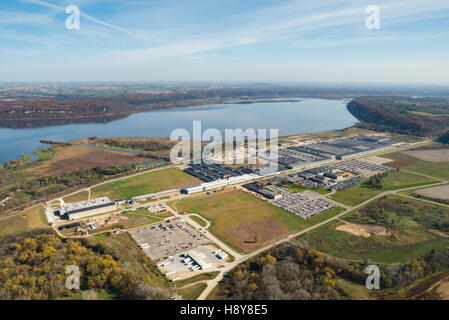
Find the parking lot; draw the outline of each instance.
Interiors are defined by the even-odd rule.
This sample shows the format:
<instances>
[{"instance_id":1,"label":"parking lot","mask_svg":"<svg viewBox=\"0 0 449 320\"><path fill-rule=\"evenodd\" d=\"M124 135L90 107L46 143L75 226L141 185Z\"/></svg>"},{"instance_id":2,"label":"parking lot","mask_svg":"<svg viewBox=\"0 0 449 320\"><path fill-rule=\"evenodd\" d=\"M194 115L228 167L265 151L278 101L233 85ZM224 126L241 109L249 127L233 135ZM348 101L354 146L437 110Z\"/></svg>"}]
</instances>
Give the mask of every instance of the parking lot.
<instances>
[{"instance_id":1,"label":"parking lot","mask_svg":"<svg viewBox=\"0 0 449 320\"><path fill-rule=\"evenodd\" d=\"M335 208L335 206L324 200L320 199L323 196L311 191L307 191L299 193L295 193L278 186L269 186L268 189L277 193L283 194L281 198L272 202L273 204L286 210L294 214L306 219Z\"/></svg>"},{"instance_id":2,"label":"parking lot","mask_svg":"<svg viewBox=\"0 0 449 320\"><path fill-rule=\"evenodd\" d=\"M368 178L374 175L392 170L391 168L381 165L376 164L369 161L355 159L333 166L336 168L358 174L366 178Z\"/></svg>"},{"instance_id":3,"label":"parking lot","mask_svg":"<svg viewBox=\"0 0 449 320\"><path fill-rule=\"evenodd\" d=\"M130 231L130 234L135 241L144 252L148 256L154 261L164 259L195 247L209 242L209 240L193 228L181 220L176 222L170 223L166 222Z\"/></svg>"}]
</instances>

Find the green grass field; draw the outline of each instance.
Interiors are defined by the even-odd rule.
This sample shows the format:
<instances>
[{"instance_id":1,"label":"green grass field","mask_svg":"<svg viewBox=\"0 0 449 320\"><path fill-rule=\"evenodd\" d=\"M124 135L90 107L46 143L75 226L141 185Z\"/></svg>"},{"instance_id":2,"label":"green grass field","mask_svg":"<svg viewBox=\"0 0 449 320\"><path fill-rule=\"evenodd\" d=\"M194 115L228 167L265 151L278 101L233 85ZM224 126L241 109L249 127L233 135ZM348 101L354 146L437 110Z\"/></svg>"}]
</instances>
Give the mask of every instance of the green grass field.
<instances>
[{"instance_id":1,"label":"green grass field","mask_svg":"<svg viewBox=\"0 0 449 320\"><path fill-rule=\"evenodd\" d=\"M199 184L199 180L191 176L176 168L168 168L166 169L153 171L136 176L112 182L93 188L91 198L97 198L107 196L112 199L116 199L125 198L148 194L192 185Z\"/></svg>"},{"instance_id":2,"label":"green grass field","mask_svg":"<svg viewBox=\"0 0 449 320\"><path fill-rule=\"evenodd\" d=\"M202 282L187 287L182 289L178 290L178 294L182 296L183 300L196 300L205 289L207 286L207 284Z\"/></svg>"},{"instance_id":3,"label":"green grass field","mask_svg":"<svg viewBox=\"0 0 449 320\"><path fill-rule=\"evenodd\" d=\"M363 182L354 187L338 191L333 195L330 198L345 205L354 206L359 204L383 192L388 191L420 186L422 186L439 182L423 176L401 171L388 172L388 176L382 179L382 184L383 186L380 190L363 184Z\"/></svg>"},{"instance_id":4,"label":"green grass field","mask_svg":"<svg viewBox=\"0 0 449 320\"><path fill-rule=\"evenodd\" d=\"M104 290L100 291L95 291L95 300L113 300L118 298L117 295L118 294L108 292ZM83 291L76 291L73 295L62 300L83 300Z\"/></svg>"},{"instance_id":5,"label":"green grass field","mask_svg":"<svg viewBox=\"0 0 449 320\"><path fill-rule=\"evenodd\" d=\"M203 195L188 199L173 202L168 204L173 206L180 211L184 211L190 213L197 213L201 215L211 222L210 231L232 248L240 252L246 252L273 242L283 237L292 232L301 230L335 215L342 211L340 207L306 220L247 193L237 190L220 192L212 195Z\"/></svg>"},{"instance_id":6,"label":"green grass field","mask_svg":"<svg viewBox=\"0 0 449 320\"><path fill-rule=\"evenodd\" d=\"M408 112L413 114L425 116L432 117L445 117L449 116L449 114L435 114L426 112L418 111L408 111Z\"/></svg>"},{"instance_id":7,"label":"green grass field","mask_svg":"<svg viewBox=\"0 0 449 320\"><path fill-rule=\"evenodd\" d=\"M337 279L336 281L336 285L346 294L349 299L354 300L365 300L369 299L369 296L371 292L371 290L367 289L366 286L361 285L350 281L345 279Z\"/></svg>"},{"instance_id":8,"label":"green grass field","mask_svg":"<svg viewBox=\"0 0 449 320\"><path fill-rule=\"evenodd\" d=\"M197 216L190 216L190 218L196 222L202 227L206 227L207 224L206 221L205 221L201 218Z\"/></svg>"},{"instance_id":9,"label":"green grass field","mask_svg":"<svg viewBox=\"0 0 449 320\"><path fill-rule=\"evenodd\" d=\"M77 202L81 201L88 200L89 192L87 191L82 191L80 192L64 198L63 199L66 203L70 203Z\"/></svg>"},{"instance_id":10,"label":"green grass field","mask_svg":"<svg viewBox=\"0 0 449 320\"><path fill-rule=\"evenodd\" d=\"M46 218L43 206L38 206L26 210L23 212L12 216L6 217L0 219L0 237L6 237L4 236L14 235L45 227L47 226Z\"/></svg>"},{"instance_id":11,"label":"green grass field","mask_svg":"<svg viewBox=\"0 0 449 320\"><path fill-rule=\"evenodd\" d=\"M43 148L45 149L39 149L34 151L34 152L38 157L41 161L44 161L53 159L55 156L55 151L52 150L48 148Z\"/></svg>"},{"instance_id":12,"label":"green grass field","mask_svg":"<svg viewBox=\"0 0 449 320\"><path fill-rule=\"evenodd\" d=\"M416 193L416 192L412 190L410 191L401 192L401 194L403 194L411 196L417 198L415 199L420 199L434 202L439 203L445 205L449 205L449 200L444 199L440 199L423 196Z\"/></svg>"},{"instance_id":13,"label":"green grass field","mask_svg":"<svg viewBox=\"0 0 449 320\"><path fill-rule=\"evenodd\" d=\"M449 246L449 239L441 237L430 232L431 228L447 234L449 228L445 222L449 217L449 209L415 200L396 196L390 196L378 200L356 212L343 216L344 220L363 225L374 225L386 227L390 231L390 235L386 236L371 235L368 239L347 232L336 230L337 226L343 223L339 221L333 222L303 237L311 248L342 258L361 260L368 259L375 262L386 263L403 262L427 253L432 250Z\"/></svg>"},{"instance_id":14,"label":"green grass field","mask_svg":"<svg viewBox=\"0 0 449 320\"><path fill-rule=\"evenodd\" d=\"M403 262L427 253L433 249L443 248L449 246L449 240L438 238L428 233L425 233L427 239L422 241L405 245L393 240L387 238L374 236L367 238L357 236L341 231L335 229L337 222L336 222L306 237L305 239L311 248L342 258L362 260L366 259L374 262L387 263Z\"/></svg>"}]
</instances>

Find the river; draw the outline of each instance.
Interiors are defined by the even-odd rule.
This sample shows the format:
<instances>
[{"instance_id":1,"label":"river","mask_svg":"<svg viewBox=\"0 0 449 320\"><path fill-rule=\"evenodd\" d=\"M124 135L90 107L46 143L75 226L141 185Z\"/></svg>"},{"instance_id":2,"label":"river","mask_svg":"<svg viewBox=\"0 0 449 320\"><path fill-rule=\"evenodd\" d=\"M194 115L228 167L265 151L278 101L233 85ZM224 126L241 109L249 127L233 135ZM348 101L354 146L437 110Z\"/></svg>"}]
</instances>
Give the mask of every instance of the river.
<instances>
[{"instance_id":1,"label":"river","mask_svg":"<svg viewBox=\"0 0 449 320\"><path fill-rule=\"evenodd\" d=\"M42 139L63 142L68 142L93 136L101 137L169 137L172 130L183 127L192 133L192 121L197 120L202 121L202 129L215 128L220 130L240 128L244 130L249 128L258 129L279 129L280 136L340 129L353 125L357 121L346 109L347 100L331 100L294 98L301 100L296 102L269 102L246 104L215 104L185 108L176 108L165 110L133 114L125 118L106 123L74 124L28 129L20 129L0 128L0 163L12 159L17 159L24 155L32 155L34 150L46 147L38 141Z\"/></svg>"}]
</instances>

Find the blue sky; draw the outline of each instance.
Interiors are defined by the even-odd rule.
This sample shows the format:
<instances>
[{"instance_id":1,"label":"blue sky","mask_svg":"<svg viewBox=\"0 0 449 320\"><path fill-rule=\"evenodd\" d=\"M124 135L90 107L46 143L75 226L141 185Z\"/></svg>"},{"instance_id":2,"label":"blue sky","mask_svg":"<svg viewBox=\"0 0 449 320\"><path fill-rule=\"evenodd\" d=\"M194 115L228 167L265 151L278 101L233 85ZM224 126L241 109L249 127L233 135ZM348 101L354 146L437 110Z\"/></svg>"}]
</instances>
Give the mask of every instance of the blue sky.
<instances>
[{"instance_id":1,"label":"blue sky","mask_svg":"<svg viewBox=\"0 0 449 320\"><path fill-rule=\"evenodd\" d=\"M443 0L257 0L7 0L1 0L0 5L0 82L33 81L218 81L365 82L449 84L449 0ZM69 5L77 5L82 12L80 30L70 30L65 27L67 16L64 9ZM368 30L365 26L367 5L377 5L380 9L380 30Z\"/></svg>"}]
</instances>

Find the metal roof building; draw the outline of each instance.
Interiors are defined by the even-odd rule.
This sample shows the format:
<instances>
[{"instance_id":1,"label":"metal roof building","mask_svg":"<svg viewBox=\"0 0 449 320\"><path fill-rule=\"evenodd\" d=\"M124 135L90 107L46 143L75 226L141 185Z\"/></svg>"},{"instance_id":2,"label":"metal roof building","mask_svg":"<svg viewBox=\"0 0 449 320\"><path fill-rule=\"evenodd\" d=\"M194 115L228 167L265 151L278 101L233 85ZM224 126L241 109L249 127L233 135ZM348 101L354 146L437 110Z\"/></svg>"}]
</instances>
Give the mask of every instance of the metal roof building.
<instances>
[{"instance_id":1,"label":"metal roof building","mask_svg":"<svg viewBox=\"0 0 449 320\"><path fill-rule=\"evenodd\" d=\"M74 220L84 218L90 216L108 212L116 210L116 204L107 197L102 197L104 198L99 198L90 200L73 203L66 204L62 206L59 210L60 216L66 216L70 220Z\"/></svg>"}]
</instances>

